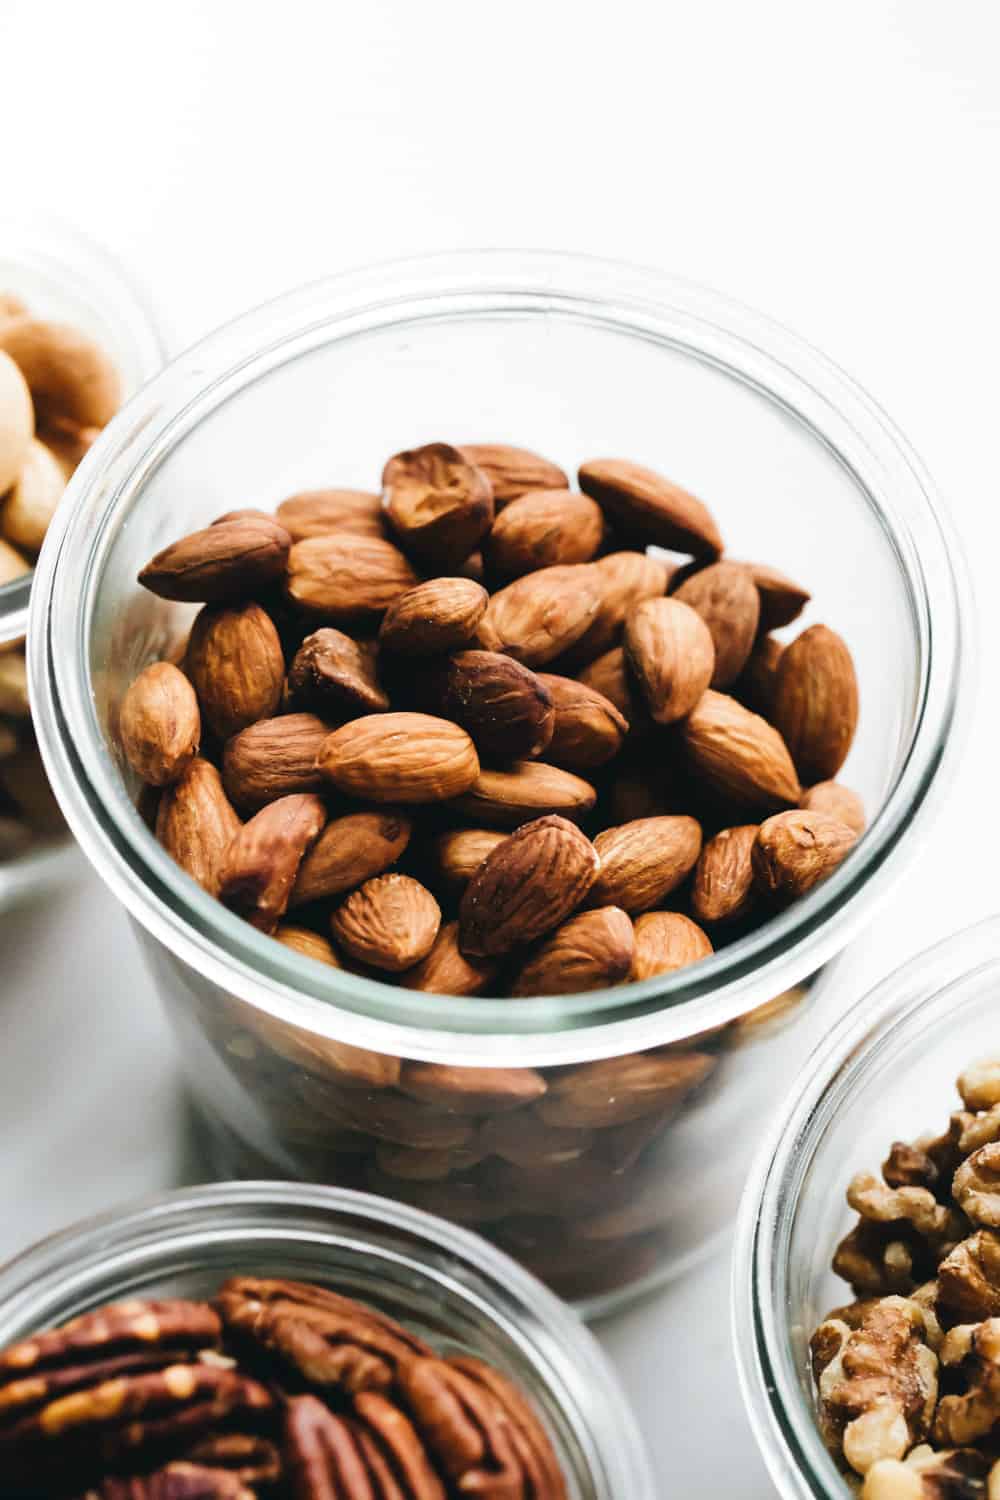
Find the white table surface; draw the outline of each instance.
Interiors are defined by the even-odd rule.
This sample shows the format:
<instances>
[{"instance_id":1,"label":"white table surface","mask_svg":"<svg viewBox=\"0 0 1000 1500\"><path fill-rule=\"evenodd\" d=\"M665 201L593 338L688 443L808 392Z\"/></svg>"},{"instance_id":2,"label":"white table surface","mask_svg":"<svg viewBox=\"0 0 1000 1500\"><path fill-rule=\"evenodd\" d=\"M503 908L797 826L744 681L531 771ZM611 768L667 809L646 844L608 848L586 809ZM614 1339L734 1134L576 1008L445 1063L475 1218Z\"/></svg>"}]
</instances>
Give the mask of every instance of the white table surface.
<instances>
[{"instance_id":1,"label":"white table surface","mask_svg":"<svg viewBox=\"0 0 1000 1500\"><path fill-rule=\"evenodd\" d=\"M0 5L2 211L61 214L104 240L149 288L177 348L245 306L326 271L423 250L490 244L577 248L661 266L727 290L795 327L862 380L910 435L950 500L970 553L981 621L983 690L959 779L921 859L837 975L847 1002L923 944L994 908L996 812L997 525L998 161L1000 142L1000 9L990 0L843 0L834 8L797 0L699 0L699 4L507 0L502 7L459 0L281 0L171 0L171 4L9 0ZM89 875L57 902L0 923L0 1257L80 1215L194 1175L172 1047L121 912ZM645 1426L664 1494L771 1495L742 1411L729 1347L727 1268L723 1258L601 1330Z\"/></svg>"}]
</instances>

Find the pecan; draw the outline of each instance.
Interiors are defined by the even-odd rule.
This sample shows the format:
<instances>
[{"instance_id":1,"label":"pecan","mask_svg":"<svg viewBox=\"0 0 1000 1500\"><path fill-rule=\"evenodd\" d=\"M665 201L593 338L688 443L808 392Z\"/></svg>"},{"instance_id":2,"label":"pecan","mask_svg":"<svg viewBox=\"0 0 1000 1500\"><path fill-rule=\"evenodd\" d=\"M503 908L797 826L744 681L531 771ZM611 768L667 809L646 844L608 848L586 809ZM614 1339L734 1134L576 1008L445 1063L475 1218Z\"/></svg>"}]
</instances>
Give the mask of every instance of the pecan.
<instances>
[{"instance_id":1,"label":"pecan","mask_svg":"<svg viewBox=\"0 0 1000 1500\"><path fill-rule=\"evenodd\" d=\"M246 1487L238 1473L186 1462L176 1462L148 1475L124 1479L106 1478L94 1489L89 1490L80 1500L255 1500L255 1492Z\"/></svg>"},{"instance_id":2,"label":"pecan","mask_svg":"<svg viewBox=\"0 0 1000 1500\"><path fill-rule=\"evenodd\" d=\"M453 1356L448 1363L472 1381L486 1388L505 1412L517 1436L516 1447L526 1468L530 1465L528 1493L532 1500L561 1500L567 1493L565 1478L546 1431L532 1407L517 1387L491 1366L472 1356Z\"/></svg>"},{"instance_id":3,"label":"pecan","mask_svg":"<svg viewBox=\"0 0 1000 1500\"><path fill-rule=\"evenodd\" d=\"M444 1489L429 1467L419 1439L404 1416L391 1406L387 1409L396 1420L387 1422L380 1407L376 1407L375 1418L382 1428L388 1427L392 1443L390 1458L380 1441L382 1430L334 1414L312 1395L295 1398L289 1404L286 1418L285 1441L294 1500L444 1500ZM398 1466L391 1461L399 1456L404 1461ZM369 1403L376 1403L380 1399L372 1396ZM417 1484L405 1483L415 1477Z\"/></svg>"},{"instance_id":4,"label":"pecan","mask_svg":"<svg viewBox=\"0 0 1000 1500\"><path fill-rule=\"evenodd\" d=\"M283 1466L280 1452L274 1441L252 1434L233 1432L212 1435L199 1441L186 1455L187 1462L203 1465L211 1470L222 1469L246 1483L272 1484L283 1476Z\"/></svg>"},{"instance_id":5,"label":"pecan","mask_svg":"<svg viewBox=\"0 0 1000 1500\"><path fill-rule=\"evenodd\" d=\"M508 1410L487 1386L450 1362L434 1359L414 1360L402 1375L402 1391L423 1439L460 1493L472 1493L486 1500L521 1500L526 1492L545 1500L561 1492L547 1486L545 1469L524 1428L512 1421Z\"/></svg>"},{"instance_id":6,"label":"pecan","mask_svg":"<svg viewBox=\"0 0 1000 1500\"><path fill-rule=\"evenodd\" d=\"M363 1392L356 1397L354 1403L363 1450L370 1469L387 1497L391 1496L386 1477L391 1474L406 1500L444 1500L445 1491L425 1445L425 1438L398 1407L376 1392Z\"/></svg>"}]
</instances>

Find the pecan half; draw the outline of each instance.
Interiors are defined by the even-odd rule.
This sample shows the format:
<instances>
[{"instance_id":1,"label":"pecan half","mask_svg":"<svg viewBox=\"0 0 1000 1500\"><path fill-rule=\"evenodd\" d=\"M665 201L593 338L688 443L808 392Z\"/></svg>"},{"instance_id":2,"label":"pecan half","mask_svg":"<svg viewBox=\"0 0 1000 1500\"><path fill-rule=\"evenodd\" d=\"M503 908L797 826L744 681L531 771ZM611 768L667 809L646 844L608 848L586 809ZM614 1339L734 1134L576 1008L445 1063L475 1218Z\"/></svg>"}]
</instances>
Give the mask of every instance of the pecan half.
<instances>
[{"instance_id":1,"label":"pecan half","mask_svg":"<svg viewBox=\"0 0 1000 1500\"><path fill-rule=\"evenodd\" d=\"M528 1476L521 1454L529 1448L525 1439L518 1445L514 1428L506 1412L491 1392L446 1361L431 1358L413 1361L402 1374L402 1391L423 1439L460 1493L471 1493L485 1500L523 1500ZM547 1497L549 1492L541 1488L538 1497Z\"/></svg>"},{"instance_id":2,"label":"pecan half","mask_svg":"<svg viewBox=\"0 0 1000 1500\"><path fill-rule=\"evenodd\" d=\"M216 1469L179 1461L148 1475L124 1479L110 1478L103 1480L96 1489L88 1490L81 1500L255 1500L255 1493L246 1487L239 1475L227 1470Z\"/></svg>"}]
</instances>

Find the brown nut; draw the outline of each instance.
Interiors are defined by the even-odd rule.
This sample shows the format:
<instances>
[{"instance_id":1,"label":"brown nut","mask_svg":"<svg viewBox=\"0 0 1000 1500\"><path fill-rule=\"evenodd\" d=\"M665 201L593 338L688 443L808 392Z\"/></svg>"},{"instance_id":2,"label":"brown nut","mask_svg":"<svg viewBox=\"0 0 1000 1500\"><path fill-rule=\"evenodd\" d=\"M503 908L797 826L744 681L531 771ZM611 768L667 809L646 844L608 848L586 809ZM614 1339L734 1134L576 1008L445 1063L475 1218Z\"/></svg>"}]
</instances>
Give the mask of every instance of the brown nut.
<instances>
[{"instance_id":1,"label":"brown nut","mask_svg":"<svg viewBox=\"0 0 1000 1500\"><path fill-rule=\"evenodd\" d=\"M578 680L585 686L599 693L613 704L628 724L630 735L634 741L652 731L653 723L628 664L624 647L618 646L604 653L581 670Z\"/></svg>"},{"instance_id":2,"label":"brown nut","mask_svg":"<svg viewBox=\"0 0 1000 1500\"><path fill-rule=\"evenodd\" d=\"M950 1320L961 1323L976 1322L1000 1316L1000 1236L984 1228L965 1238L941 1261L937 1269L940 1307Z\"/></svg>"},{"instance_id":3,"label":"brown nut","mask_svg":"<svg viewBox=\"0 0 1000 1500\"><path fill-rule=\"evenodd\" d=\"M556 813L565 818L582 819L596 803L596 790L587 782L570 772L535 761L515 761L505 770L482 770L468 792L455 799L454 808L474 822L510 830L545 814Z\"/></svg>"},{"instance_id":4,"label":"brown nut","mask_svg":"<svg viewBox=\"0 0 1000 1500\"><path fill-rule=\"evenodd\" d=\"M330 967L341 968L340 963L332 946L323 936L308 928L289 923L282 923L274 932L275 939L293 951Z\"/></svg>"},{"instance_id":5,"label":"brown nut","mask_svg":"<svg viewBox=\"0 0 1000 1500\"><path fill-rule=\"evenodd\" d=\"M316 758L321 775L344 793L379 803L424 803L456 798L473 787L479 775L479 762L474 743L462 728L447 720L417 713L391 713L356 719L327 736Z\"/></svg>"},{"instance_id":6,"label":"brown nut","mask_svg":"<svg viewBox=\"0 0 1000 1500\"><path fill-rule=\"evenodd\" d=\"M372 878L352 893L331 916L331 929L338 946L360 963L391 972L399 972L413 966L429 953L437 936L441 921L440 907L429 891L411 876L389 873Z\"/></svg>"},{"instance_id":7,"label":"brown nut","mask_svg":"<svg viewBox=\"0 0 1000 1500\"><path fill-rule=\"evenodd\" d=\"M473 1381L485 1387L504 1411L518 1439L515 1445L532 1480L527 1492L545 1500L564 1500L567 1494L566 1481L547 1434L538 1417L520 1390L491 1366L471 1355L451 1356L450 1365ZM530 1454L530 1462L525 1462L525 1446Z\"/></svg>"},{"instance_id":8,"label":"brown nut","mask_svg":"<svg viewBox=\"0 0 1000 1500\"><path fill-rule=\"evenodd\" d=\"M561 671L569 673L591 662L620 643L623 624L628 612L644 599L663 596L666 592L672 569L666 562L642 552L626 550L605 555L594 563L601 590L601 600L590 627L557 663Z\"/></svg>"},{"instance_id":9,"label":"brown nut","mask_svg":"<svg viewBox=\"0 0 1000 1500\"><path fill-rule=\"evenodd\" d=\"M382 473L382 507L388 523L404 550L441 573L459 564L474 551L494 520L492 488L486 474L465 459L459 450L445 443L431 443L417 449L402 452L389 459Z\"/></svg>"},{"instance_id":10,"label":"brown nut","mask_svg":"<svg viewBox=\"0 0 1000 1500\"><path fill-rule=\"evenodd\" d=\"M238 807L254 812L279 798L293 794L319 791L325 783L316 765L317 757L330 732L329 725L312 714L299 713L258 720L228 741L223 751L223 777L227 793Z\"/></svg>"},{"instance_id":11,"label":"brown nut","mask_svg":"<svg viewBox=\"0 0 1000 1500\"><path fill-rule=\"evenodd\" d=\"M1000 1102L1000 1058L986 1057L976 1061L965 1069L957 1080L957 1087L967 1110L977 1111L991 1109Z\"/></svg>"},{"instance_id":12,"label":"brown nut","mask_svg":"<svg viewBox=\"0 0 1000 1500\"><path fill-rule=\"evenodd\" d=\"M395 600L418 583L418 578L403 553L390 542L379 537L337 533L312 536L292 544L287 563L287 592L292 603L308 616L332 625L370 624L378 621Z\"/></svg>"},{"instance_id":13,"label":"brown nut","mask_svg":"<svg viewBox=\"0 0 1000 1500\"><path fill-rule=\"evenodd\" d=\"M497 634L498 649L533 668L544 666L569 649L589 628L599 608L602 592L601 580L592 563L546 567L525 575L492 595L483 623Z\"/></svg>"},{"instance_id":14,"label":"brown nut","mask_svg":"<svg viewBox=\"0 0 1000 1500\"><path fill-rule=\"evenodd\" d=\"M851 654L841 637L824 625L814 625L805 631L784 650L778 669L774 705L774 722L786 742L800 776L808 783L834 778L846 758L854 736L858 715L858 688Z\"/></svg>"},{"instance_id":15,"label":"brown nut","mask_svg":"<svg viewBox=\"0 0 1000 1500\"><path fill-rule=\"evenodd\" d=\"M779 570L768 565L757 563L745 563L759 594L760 606L759 629L765 633L782 628L793 622L799 616L811 597L809 592Z\"/></svg>"},{"instance_id":16,"label":"brown nut","mask_svg":"<svg viewBox=\"0 0 1000 1500\"><path fill-rule=\"evenodd\" d=\"M17 478L4 499L0 499L0 530L10 544L32 554L38 554L47 531L65 488L65 480L62 469L54 456L42 442L33 440Z\"/></svg>"},{"instance_id":17,"label":"brown nut","mask_svg":"<svg viewBox=\"0 0 1000 1500\"><path fill-rule=\"evenodd\" d=\"M631 915L647 911L658 905L681 884L695 866L702 848L701 827L695 819L685 816L664 816L638 820L602 831L593 841L601 862L601 868L590 894L590 904L620 906Z\"/></svg>"},{"instance_id":18,"label":"brown nut","mask_svg":"<svg viewBox=\"0 0 1000 1500\"><path fill-rule=\"evenodd\" d=\"M384 873L400 858L408 846L412 830L411 820L401 814L387 810L347 814L331 821L302 861L290 901L292 907L317 900L325 899L355 889L371 878Z\"/></svg>"},{"instance_id":19,"label":"brown nut","mask_svg":"<svg viewBox=\"0 0 1000 1500\"><path fill-rule=\"evenodd\" d=\"M0 537L0 587L17 579L31 572L31 566L26 558L16 549Z\"/></svg>"},{"instance_id":20,"label":"brown nut","mask_svg":"<svg viewBox=\"0 0 1000 1500\"><path fill-rule=\"evenodd\" d=\"M995 1230L1000 1229L1000 1143L993 1142L973 1152L958 1168L953 1179L952 1192L956 1203L974 1224Z\"/></svg>"},{"instance_id":21,"label":"brown nut","mask_svg":"<svg viewBox=\"0 0 1000 1500\"><path fill-rule=\"evenodd\" d=\"M16 650L0 655L0 713L16 719L27 719L30 714L30 703L28 691L26 659L22 651Z\"/></svg>"},{"instance_id":22,"label":"brown nut","mask_svg":"<svg viewBox=\"0 0 1000 1500\"><path fill-rule=\"evenodd\" d=\"M960 1327L950 1330L943 1344L940 1356L942 1365L950 1368L953 1381L956 1375L966 1387L961 1392L942 1396L935 1413L932 1432L935 1443L946 1447L972 1444L988 1438L996 1424L1000 1399L998 1391L998 1368L1000 1364L1000 1319L992 1318L972 1327Z\"/></svg>"},{"instance_id":23,"label":"brown nut","mask_svg":"<svg viewBox=\"0 0 1000 1500\"><path fill-rule=\"evenodd\" d=\"M404 1062L399 1083L400 1090L414 1099L444 1113L471 1115L505 1113L534 1103L545 1095L547 1088L544 1076L528 1067L512 1068L471 1067L421 1062Z\"/></svg>"},{"instance_id":24,"label":"brown nut","mask_svg":"<svg viewBox=\"0 0 1000 1500\"><path fill-rule=\"evenodd\" d=\"M526 1465L516 1444L515 1431L502 1407L486 1388L440 1359L424 1359L411 1362L401 1373L401 1386L404 1398L428 1447L459 1494L482 1496L482 1500L512 1500L532 1492L544 1500L560 1492L526 1486Z\"/></svg>"},{"instance_id":25,"label":"brown nut","mask_svg":"<svg viewBox=\"0 0 1000 1500\"><path fill-rule=\"evenodd\" d=\"M631 978L636 981L671 972L710 956L713 951L712 944L701 928L680 913L655 911L642 914L635 922L635 946Z\"/></svg>"},{"instance_id":26,"label":"brown nut","mask_svg":"<svg viewBox=\"0 0 1000 1500\"><path fill-rule=\"evenodd\" d=\"M586 771L604 764L618 754L629 729L629 722L613 703L597 690L571 678L540 672L537 677L553 702L554 718L551 740L544 749L548 762L575 771Z\"/></svg>"},{"instance_id":27,"label":"brown nut","mask_svg":"<svg viewBox=\"0 0 1000 1500\"><path fill-rule=\"evenodd\" d=\"M622 459L595 459L581 465L578 475L581 490L599 503L616 531L632 541L651 543L698 557L717 557L723 549L722 538L710 513L700 500L652 470Z\"/></svg>"},{"instance_id":28,"label":"brown nut","mask_svg":"<svg viewBox=\"0 0 1000 1500\"><path fill-rule=\"evenodd\" d=\"M504 841L506 834L498 830L473 828L460 828L445 833L439 836L433 845L432 856L435 869L445 884L454 889L464 888L468 881L495 847Z\"/></svg>"},{"instance_id":29,"label":"brown nut","mask_svg":"<svg viewBox=\"0 0 1000 1500\"><path fill-rule=\"evenodd\" d=\"M179 1460L151 1473L126 1479L107 1477L88 1490L83 1500L255 1500L255 1491L247 1487L241 1474L213 1466ZM271 1468L271 1478L280 1476L280 1468Z\"/></svg>"},{"instance_id":30,"label":"brown nut","mask_svg":"<svg viewBox=\"0 0 1000 1500\"><path fill-rule=\"evenodd\" d=\"M359 642L335 629L327 627L315 631L303 640L292 662L288 675L289 700L295 707L322 715L332 720L386 711L389 707L389 697L378 680L376 666L376 650L374 643Z\"/></svg>"},{"instance_id":31,"label":"brown nut","mask_svg":"<svg viewBox=\"0 0 1000 1500\"><path fill-rule=\"evenodd\" d=\"M710 686L717 689L729 687L739 676L746 664L757 636L760 612L760 597L749 570L738 563L722 561L699 570L676 590L674 598L687 604L697 612L707 625L714 645L715 661Z\"/></svg>"},{"instance_id":32,"label":"brown nut","mask_svg":"<svg viewBox=\"0 0 1000 1500\"><path fill-rule=\"evenodd\" d=\"M41 428L38 435L59 464L65 481L69 480L100 434L100 429L96 427L82 427L66 422L54 422Z\"/></svg>"},{"instance_id":33,"label":"brown nut","mask_svg":"<svg viewBox=\"0 0 1000 1500\"><path fill-rule=\"evenodd\" d=\"M460 910L460 945L464 954L474 957L498 955L535 940L557 927L583 900L597 875L600 862L592 844L574 825L562 817L546 816L525 824L489 854L466 887Z\"/></svg>"},{"instance_id":34,"label":"brown nut","mask_svg":"<svg viewBox=\"0 0 1000 1500\"><path fill-rule=\"evenodd\" d=\"M19 368L28 386L39 427L61 419L83 427L104 427L122 404L121 384L117 369L106 353L81 331L67 325L25 316L0 323L0 349L8 354Z\"/></svg>"},{"instance_id":35,"label":"brown nut","mask_svg":"<svg viewBox=\"0 0 1000 1500\"><path fill-rule=\"evenodd\" d=\"M211 763L196 757L175 783L165 788L160 800L155 825L156 838L181 868L212 895L217 895L223 858L241 825L238 816L227 798L219 773Z\"/></svg>"},{"instance_id":36,"label":"brown nut","mask_svg":"<svg viewBox=\"0 0 1000 1500\"><path fill-rule=\"evenodd\" d=\"M30 453L35 427L34 413L30 392L24 377L15 362L0 348L0 495L4 494L17 480ZM0 581L5 581L1 572Z\"/></svg>"},{"instance_id":37,"label":"brown nut","mask_svg":"<svg viewBox=\"0 0 1000 1500\"><path fill-rule=\"evenodd\" d=\"M604 534L604 519L600 508L593 500L565 489L528 491L509 503L497 518L484 544L484 557L492 576L508 581L548 566L589 562L599 550Z\"/></svg>"},{"instance_id":38,"label":"brown nut","mask_svg":"<svg viewBox=\"0 0 1000 1500\"><path fill-rule=\"evenodd\" d=\"M688 715L696 706L712 680L715 668L715 649L708 625L694 609L681 600L664 597L643 600L627 614L624 630L625 657L651 716L658 723L669 724Z\"/></svg>"},{"instance_id":39,"label":"brown nut","mask_svg":"<svg viewBox=\"0 0 1000 1500\"><path fill-rule=\"evenodd\" d=\"M783 902L798 899L831 874L844 859L856 842L857 837L852 829L823 813L795 810L774 815L763 822L757 831L751 855L754 880L758 888L771 898Z\"/></svg>"},{"instance_id":40,"label":"brown nut","mask_svg":"<svg viewBox=\"0 0 1000 1500\"><path fill-rule=\"evenodd\" d=\"M326 822L326 810L320 798L307 794L297 794L279 798L254 815L236 834L223 857L219 879L219 898L223 904L262 931L273 932L286 911L301 860L319 835Z\"/></svg>"},{"instance_id":41,"label":"brown nut","mask_svg":"<svg viewBox=\"0 0 1000 1500\"><path fill-rule=\"evenodd\" d=\"M459 450L463 457L486 475L490 483L496 509L500 510L510 501L527 492L536 490L563 489L568 485L568 476L557 465L528 450L504 444L462 444Z\"/></svg>"},{"instance_id":42,"label":"brown nut","mask_svg":"<svg viewBox=\"0 0 1000 1500\"><path fill-rule=\"evenodd\" d=\"M715 1059L706 1053L665 1051L603 1059L564 1070L550 1081L547 1095L535 1108L545 1125L561 1128L592 1128L601 1132L670 1110L702 1083L715 1068Z\"/></svg>"},{"instance_id":43,"label":"brown nut","mask_svg":"<svg viewBox=\"0 0 1000 1500\"><path fill-rule=\"evenodd\" d=\"M777 685L778 669L786 647L774 638L764 635L757 640L742 672L732 687L732 695L754 712L773 722Z\"/></svg>"},{"instance_id":44,"label":"brown nut","mask_svg":"<svg viewBox=\"0 0 1000 1500\"><path fill-rule=\"evenodd\" d=\"M246 599L283 575L289 555L290 537L277 523L260 519L244 519L218 524L190 534L159 552L139 573L138 582L158 596L174 601L223 603Z\"/></svg>"},{"instance_id":45,"label":"brown nut","mask_svg":"<svg viewBox=\"0 0 1000 1500\"><path fill-rule=\"evenodd\" d=\"M823 781L815 784L803 792L800 802L801 809L827 814L848 827L859 837L866 828L866 817L863 802L855 792L835 781Z\"/></svg>"},{"instance_id":46,"label":"brown nut","mask_svg":"<svg viewBox=\"0 0 1000 1500\"><path fill-rule=\"evenodd\" d=\"M750 712L731 697L709 690L702 697L682 725L681 737L691 769L711 790L731 804L749 810L772 811L798 803L801 792L793 763L781 735L762 718Z\"/></svg>"},{"instance_id":47,"label":"brown nut","mask_svg":"<svg viewBox=\"0 0 1000 1500\"><path fill-rule=\"evenodd\" d=\"M206 721L218 738L225 740L260 720L269 718L277 712L282 698L285 662L280 639L270 616L255 602L236 606L205 606L195 619L185 652L185 669L195 689Z\"/></svg>"},{"instance_id":48,"label":"brown nut","mask_svg":"<svg viewBox=\"0 0 1000 1500\"><path fill-rule=\"evenodd\" d=\"M321 489L298 493L281 502L276 511L276 519L287 531L294 542L335 532L385 539L386 535L381 506L381 498L378 493L349 489Z\"/></svg>"},{"instance_id":49,"label":"brown nut","mask_svg":"<svg viewBox=\"0 0 1000 1500\"><path fill-rule=\"evenodd\" d=\"M628 978L633 960L634 937L631 919L618 907L610 905L578 914L563 924L526 959L513 982L510 993L516 997L580 993L619 984Z\"/></svg>"},{"instance_id":50,"label":"brown nut","mask_svg":"<svg viewBox=\"0 0 1000 1500\"><path fill-rule=\"evenodd\" d=\"M698 922L711 924L739 920L753 909L756 894L753 879L752 852L759 826L750 824L723 829L705 844L697 864L691 895L691 909Z\"/></svg>"},{"instance_id":51,"label":"brown nut","mask_svg":"<svg viewBox=\"0 0 1000 1500\"><path fill-rule=\"evenodd\" d=\"M144 782L158 787L177 781L198 753L201 729L198 701L191 683L178 668L167 662L157 662L149 665L133 680L122 701L119 717L119 733L127 761Z\"/></svg>"},{"instance_id":52,"label":"brown nut","mask_svg":"<svg viewBox=\"0 0 1000 1500\"><path fill-rule=\"evenodd\" d=\"M477 628L488 606L490 596L480 584L470 579L458 577L439 577L418 585L397 597L385 612L378 637L382 648L406 656L427 656L459 650L475 643Z\"/></svg>"},{"instance_id":53,"label":"brown nut","mask_svg":"<svg viewBox=\"0 0 1000 1500\"><path fill-rule=\"evenodd\" d=\"M551 740L555 718L551 696L538 675L511 657L491 651L461 651L421 674L419 690L421 704L461 725L472 738L480 755L505 760L530 758L543 752Z\"/></svg>"},{"instance_id":54,"label":"brown nut","mask_svg":"<svg viewBox=\"0 0 1000 1500\"><path fill-rule=\"evenodd\" d=\"M468 996L482 994L491 987L497 968L496 962L488 959L467 957L459 948L459 923L454 921L441 927L431 949L423 959L400 975L399 983L402 987L428 993L455 996Z\"/></svg>"},{"instance_id":55,"label":"brown nut","mask_svg":"<svg viewBox=\"0 0 1000 1500\"><path fill-rule=\"evenodd\" d=\"M861 1500L988 1500L989 1490L997 1482L989 1477L995 1465L991 1458L975 1449L934 1450L927 1445L921 1445L911 1450L904 1460L880 1459L867 1471L861 1493Z\"/></svg>"}]
</instances>

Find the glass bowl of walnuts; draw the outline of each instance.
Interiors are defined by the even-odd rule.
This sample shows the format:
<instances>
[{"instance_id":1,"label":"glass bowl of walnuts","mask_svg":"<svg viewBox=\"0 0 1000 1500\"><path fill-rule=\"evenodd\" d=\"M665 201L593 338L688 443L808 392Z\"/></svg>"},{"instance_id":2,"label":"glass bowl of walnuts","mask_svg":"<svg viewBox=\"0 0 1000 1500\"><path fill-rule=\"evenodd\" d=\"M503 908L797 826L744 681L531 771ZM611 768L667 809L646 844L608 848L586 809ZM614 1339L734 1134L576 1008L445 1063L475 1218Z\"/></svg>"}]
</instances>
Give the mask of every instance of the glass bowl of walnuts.
<instances>
[{"instance_id":1,"label":"glass bowl of walnuts","mask_svg":"<svg viewBox=\"0 0 1000 1500\"><path fill-rule=\"evenodd\" d=\"M253 312L170 365L102 446L40 567L30 664L45 757L66 818L101 874L132 912L223 1175L275 1173L376 1191L478 1229L592 1312L681 1268L727 1231L755 1136L773 1101L773 1079L793 1068L828 1002L808 981L868 919L906 854L956 748L966 640L957 552L932 487L909 449L866 395L793 336L711 293L628 267L564 256L486 253L438 258L338 277Z\"/></svg>"}]
</instances>

